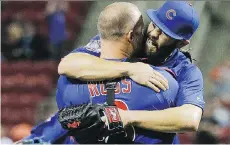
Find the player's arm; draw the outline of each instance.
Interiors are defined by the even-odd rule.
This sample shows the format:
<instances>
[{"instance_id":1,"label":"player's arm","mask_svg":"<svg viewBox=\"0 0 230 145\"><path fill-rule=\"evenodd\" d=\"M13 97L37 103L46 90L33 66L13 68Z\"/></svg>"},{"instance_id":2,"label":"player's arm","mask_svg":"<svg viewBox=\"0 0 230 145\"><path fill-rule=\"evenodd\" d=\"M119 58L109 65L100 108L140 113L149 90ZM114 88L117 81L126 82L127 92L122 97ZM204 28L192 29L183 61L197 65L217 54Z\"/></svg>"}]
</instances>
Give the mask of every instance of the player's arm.
<instances>
[{"instance_id":1,"label":"player's arm","mask_svg":"<svg viewBox=\"0 0 230 145\"><path fill-rule=\"evenodd\" d=\"M125 124L130 123L142 128L148 129L161 132L165 132L169 133L173 132L173 133L177 132L178 133L192 131L197 131L200 121L202 114L202 109L194 105L189 104L185 104L185 105L179 107L171 108L163 110L155 111L120 111L122 118L125 122L124 121Z\"/></svg>"},{"instance_id":2,"label":"player's arm","mask_svg":"<svg viewBox=\"0 0 230 145\"><path fill-rule=\"evenodd\" d=\"M126 112L122 111L124 118L126 122L134 123L135 125L140 127L162 132L179 132L196 131L198 128L202 114L202 110L205 103L203 99L203 80L202 75L200 71L197 67L191 67L190 69L183 73L178 81L180 86L177 97L177 101L175 102L177 107L163 110L151 111L128 111Z\"/></svg>"},{"instance_id":3,"label":"player's arm","mask_svg":"<svg viewBox=\"0 0 230 145\"><path fill-rule=\"evenodd\" d=\"M112 79L125 76L128 76L128 72L127 67L131 67L130 66L128 62L124 63L111 61L107 61L99 58L100 54L100 38L98 35L93 38L90 41L85 47L78 48L74 50L68 55L63 58L59 64L58 69L58 73L61 75L65 75L69 77L76 78L85 81L99 81L108 79Z\"/></svg>"},{"instance_id":4,"label":"player's arm","mask_svg":"<svg viewBox=\"0 0 230 145\"><path fill-rule=\"evenodd\" d=\"M85 53L70 53L70 54L64 57L60 63L58 67L58 73L63 75L63 74L68 76L69 77L76 78L81 80L90 81L98 81L107 79L111 79L126 76L128 76L129 71L130 70L134 69L131 67L134 67L127 62L122 63L120 62L110 61L104 60L89 54Z\"/></svg>"},{"instance_id":5,"label":"player's arm","mask_svg":"<svg viewBox=\"0 0 230 145\"><path fill-rule=\"evenodd\" d=\"M168 89L168 83L164 76L162 75L158 72L152 69L153 68L148 65L143 63L138 62L136 63L122 62L110 61L102 59L99 58L99 54L95 51L91 51L85 48L80 48L75 50L71 53L63 58L59 64L58 69L58 73L61 75L65 75L69 77L76 78L85 81L98 81L112 79L127 76L129 77L136 82L142 85L144 85L153 89L158 92L161 91L158 89L166 90L167 87Z\"/></svg>"}]
</instances>

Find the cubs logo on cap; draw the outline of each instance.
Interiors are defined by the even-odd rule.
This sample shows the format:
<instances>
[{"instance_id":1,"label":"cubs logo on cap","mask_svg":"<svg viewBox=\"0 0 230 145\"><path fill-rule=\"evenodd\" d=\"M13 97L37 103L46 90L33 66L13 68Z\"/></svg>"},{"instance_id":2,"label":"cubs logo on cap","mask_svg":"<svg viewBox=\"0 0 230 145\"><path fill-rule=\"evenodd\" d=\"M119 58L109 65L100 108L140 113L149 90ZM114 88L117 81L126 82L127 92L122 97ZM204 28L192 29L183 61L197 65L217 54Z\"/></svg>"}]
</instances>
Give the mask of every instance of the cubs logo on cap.
<instances>
[{"instance_id":1,"label":"cubs logo on cap","mask_svg":"<svg viewBox=\"0 0 230 145\"><path fill-rule=\"evenodd\" d=\"M174 16L175 18L176 14L176 11L172 9L168 10L166 13L166 17L170 20L172 20Z\"/></svg>"}]
</instances>

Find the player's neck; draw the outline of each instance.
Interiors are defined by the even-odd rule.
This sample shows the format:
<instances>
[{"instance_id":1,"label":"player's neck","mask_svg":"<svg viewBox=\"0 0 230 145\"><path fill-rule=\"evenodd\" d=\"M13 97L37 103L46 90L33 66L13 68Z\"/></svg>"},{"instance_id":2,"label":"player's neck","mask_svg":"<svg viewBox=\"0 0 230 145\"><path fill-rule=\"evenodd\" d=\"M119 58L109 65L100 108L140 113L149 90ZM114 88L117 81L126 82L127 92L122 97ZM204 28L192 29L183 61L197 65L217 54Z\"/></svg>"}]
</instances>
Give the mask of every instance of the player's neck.
<instances>
[{"instance_id":1,"label":"player's neck","mask_svg":"<svg viewBox=\"0 0 230 145\"><path fill-rule=\"evenodd\" d=\"M127 48L127 46L123 43L121 42L123 41L114 41L108 40L110 41L105 40L101 40L101 56L99 57L106 59L121 59L130 57L131 54Z\"/></svg>"}]
</instances>

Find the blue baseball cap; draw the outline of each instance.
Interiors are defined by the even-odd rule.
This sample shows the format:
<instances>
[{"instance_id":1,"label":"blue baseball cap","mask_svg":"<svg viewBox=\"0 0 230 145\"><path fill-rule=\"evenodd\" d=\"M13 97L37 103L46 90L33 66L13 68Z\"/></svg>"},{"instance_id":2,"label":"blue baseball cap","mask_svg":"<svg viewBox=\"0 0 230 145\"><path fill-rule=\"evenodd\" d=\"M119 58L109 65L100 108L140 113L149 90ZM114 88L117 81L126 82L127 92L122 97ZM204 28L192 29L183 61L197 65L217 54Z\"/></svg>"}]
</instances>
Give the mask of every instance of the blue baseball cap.
<instances>
[{"instance_id":1,"label":"blue baseball cap","mask_svg":"<svg viewBox=\"0 0 230 145\"><path fill-rule=\"evenodd\" d=\"M192 6L192 5L187 2L183 1L166 1L159 9L155 10L151 9L147 10L147 14L148 16L155 25L159 27L162 31L171 37L178 40L189 40L197 29L199 25L199 18L195 10Z\"/></svg>"}]
</instances>

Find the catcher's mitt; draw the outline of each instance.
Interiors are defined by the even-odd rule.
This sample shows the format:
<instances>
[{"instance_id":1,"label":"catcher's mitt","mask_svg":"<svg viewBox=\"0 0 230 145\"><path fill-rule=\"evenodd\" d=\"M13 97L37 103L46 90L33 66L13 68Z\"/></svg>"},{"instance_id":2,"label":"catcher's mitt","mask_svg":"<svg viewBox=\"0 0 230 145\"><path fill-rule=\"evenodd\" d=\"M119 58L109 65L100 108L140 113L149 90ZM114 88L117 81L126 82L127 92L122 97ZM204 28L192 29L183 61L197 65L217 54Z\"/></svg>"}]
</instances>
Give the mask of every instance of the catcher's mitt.
<instances>
[{"instance_id":1,"label":"catcher's mitt","mask_svg":"<svg viewBox=\"0 0 230 145\"><path fill-rule=\"evenodd\" d=\"M70 135L75 137L76 141L79 143L104 143L108 139L108 135L110 137L116 135L121 136L125 136L126 134L124 130L118 110L116 106L111 106L99 104L82 104L82 105L67 107L59 111L59 115L58 118L63 128L69 130ZM102 117L105 117L107 121L106 122L102 121Z\"/></svg>"}]
</instances>

